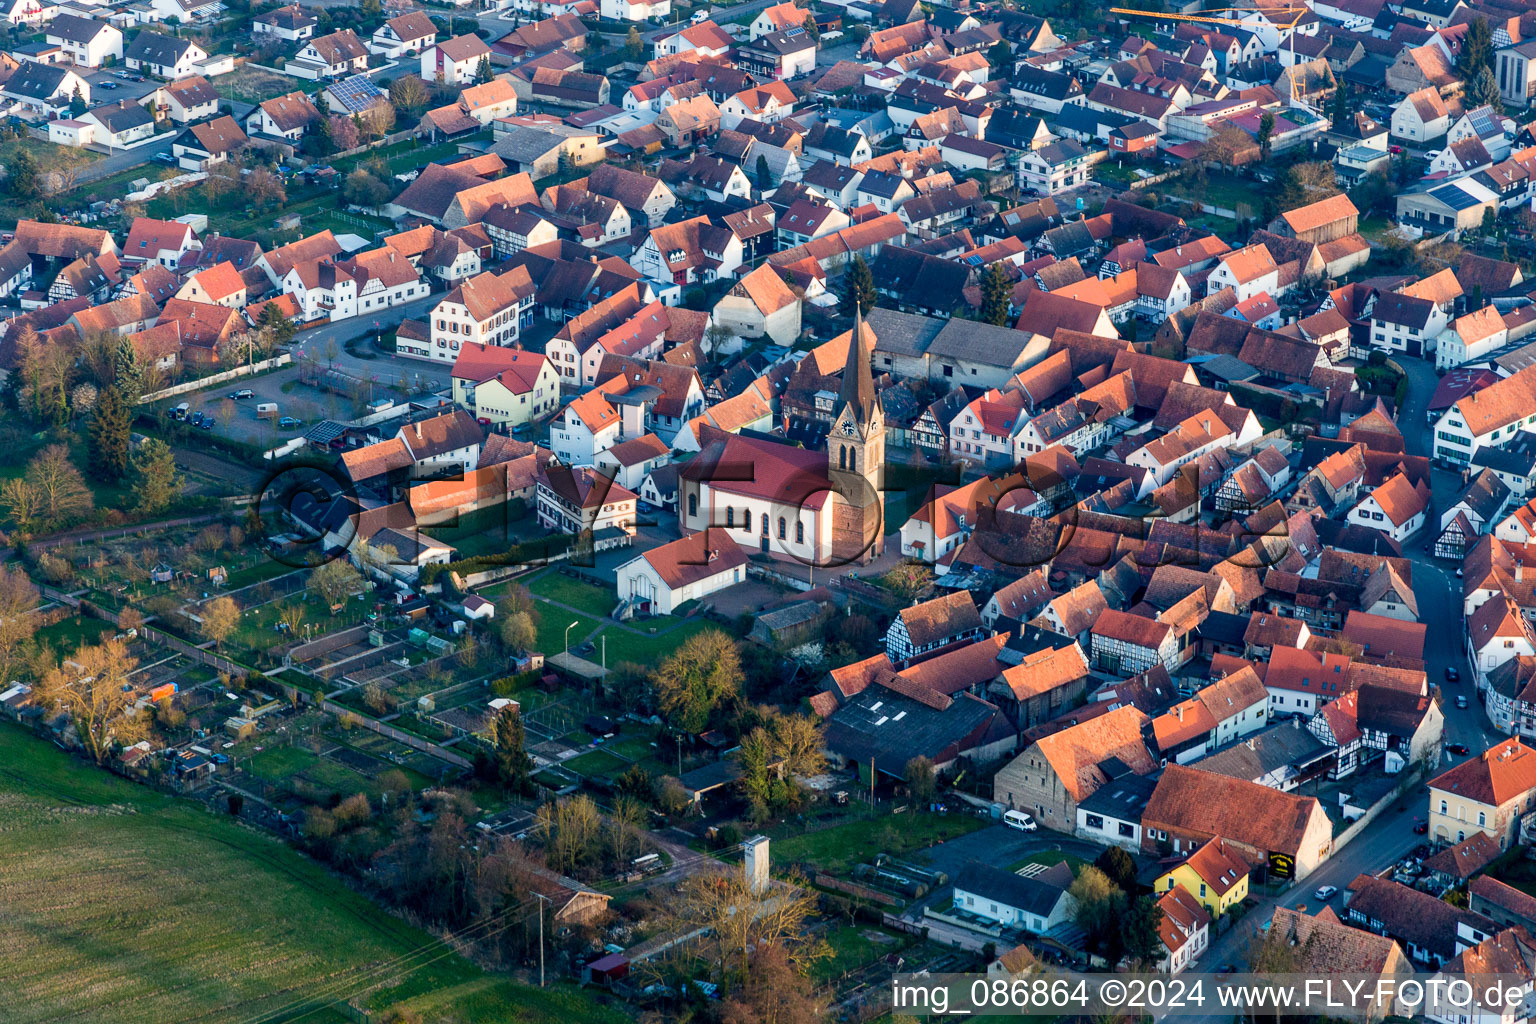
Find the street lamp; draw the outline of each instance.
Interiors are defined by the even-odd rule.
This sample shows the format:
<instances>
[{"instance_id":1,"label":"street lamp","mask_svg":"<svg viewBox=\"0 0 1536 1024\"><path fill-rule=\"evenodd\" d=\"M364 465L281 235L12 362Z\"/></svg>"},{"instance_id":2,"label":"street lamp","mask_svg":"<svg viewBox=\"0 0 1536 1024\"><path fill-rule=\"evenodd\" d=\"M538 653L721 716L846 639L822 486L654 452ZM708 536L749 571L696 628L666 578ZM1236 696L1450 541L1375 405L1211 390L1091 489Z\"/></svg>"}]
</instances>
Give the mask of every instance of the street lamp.
<instances>
[{"instance_id":1,"label":"street lamp","mask_svg":"<svg viewBox=\"0 0 1536 1024\"><path fill-rule=\"evenodd\" d=\"M568 657L569 651L569 633L570 629L575 627L578 623L577 621L572 621L566 628L564 634L564 639L565 653Z\"/></svg>"}]
</instances>

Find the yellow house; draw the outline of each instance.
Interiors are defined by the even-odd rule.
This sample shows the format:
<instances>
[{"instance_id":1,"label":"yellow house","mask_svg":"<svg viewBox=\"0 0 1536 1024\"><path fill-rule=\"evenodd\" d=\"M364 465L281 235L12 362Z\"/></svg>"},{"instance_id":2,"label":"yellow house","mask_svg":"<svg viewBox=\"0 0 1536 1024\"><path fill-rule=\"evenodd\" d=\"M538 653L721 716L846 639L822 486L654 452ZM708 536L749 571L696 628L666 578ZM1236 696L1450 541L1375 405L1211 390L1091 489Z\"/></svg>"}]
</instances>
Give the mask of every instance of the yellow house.
<instances>
[{"instance_id":1,"label":"yellow house","mask_svg":"<svg viewBox=\"0 0 1536 1024\"><path fill-rule=\"evenodd\" d=\"M1219 917L1246 898L1249 890L1249 864L1239 853L1218 836L1208 841L1180 864L1162 875L1155 881L1155 892L1160 894L1170 891L1176 886L1181 886L1198 900L1213 917Z\"/></svg>"},{"instance_id":2,"label":"yellow house","mask_svg":"<svg viewBox=\"0 0 1536 1024\"><path fill-rule=\"evenodd\" d=\"M1451 844L1459 843L1472 833L1480 831L1497 840L1501 848L1508 849L1516 839L1521 815L1536 808L1536 751L1511 738L1499 742L1481 755L1453 767L1429 782L1428 822L1430 834L1436 841Z\"/></svg>"}]
</instances>

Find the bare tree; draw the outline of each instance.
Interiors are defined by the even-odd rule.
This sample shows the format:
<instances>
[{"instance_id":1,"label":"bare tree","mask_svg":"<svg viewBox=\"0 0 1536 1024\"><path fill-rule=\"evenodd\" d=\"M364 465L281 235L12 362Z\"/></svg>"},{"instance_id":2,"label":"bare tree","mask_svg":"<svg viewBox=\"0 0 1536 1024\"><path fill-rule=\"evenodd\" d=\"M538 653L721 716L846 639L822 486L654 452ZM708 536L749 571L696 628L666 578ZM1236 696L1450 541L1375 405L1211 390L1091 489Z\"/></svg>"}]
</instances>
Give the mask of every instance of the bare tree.
<instances>
[{"instance_id":1,"label":"bare tree","mask_svg":"<svg viewBox=\"0 0 1536 1024\"><path fill-rule=\"evenodd\" d=\"M21 649L34 635L39 626L35 613L39 597L38 589L21 569L0 565L0 681L9 680L11 667Z\"/></svg>"},{"instance_id":2,"label":"bare tree","mask_svg":"<svg viewBox=\"0 0 1536 1024\"><path fill-rule=\"evenodd\" d=\"M42 516L54 525L88 514L94 507L93 497L81 474L71 461L68 448L61 443L46 446L28 465L26 479L37 492Z\"/></svg>"},{"instance_id":3,"label":"bare tree","mask_svg":"<svg viewBox=\"0 0 1536 1024\"><path fill-rule=\"evenodd\" d=\"M221 596L207 603L201 612L203 634L215 643L216 648L222 648L222 644L239 626L241 609L232 597Z\"/></svg>"},{"instance_id":4,"label":"bare tree","mask_svg":"<svg viewBox=\"0 0 1536 1024\"><path fill-rule=\"evenodd\" d=\"M40 700L54 713L68 714L80 742L98 763L103 762L115 746L135 743L147 732L148 714L132 714L135 696L129 676L136 664L122 641L110 640L100 645L83 647L71 655L71 664L58 666L43 678L38 689Z\"/></svg>"}]
</instances>

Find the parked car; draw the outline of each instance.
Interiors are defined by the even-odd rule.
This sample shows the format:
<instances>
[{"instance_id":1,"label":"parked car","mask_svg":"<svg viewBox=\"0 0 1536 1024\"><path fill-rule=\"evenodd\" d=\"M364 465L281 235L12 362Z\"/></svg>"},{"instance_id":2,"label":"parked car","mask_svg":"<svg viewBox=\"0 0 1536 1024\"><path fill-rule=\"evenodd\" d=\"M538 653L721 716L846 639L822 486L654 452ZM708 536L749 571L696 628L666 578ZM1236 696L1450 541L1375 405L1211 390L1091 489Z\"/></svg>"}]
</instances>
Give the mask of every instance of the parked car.
<instances>
[{"instance_id":1,"label":"parked car","mask_svg":"<svg viewBox=\"0 0 1536 1024\"><path fill-rule=\"evenodd\" d=\"M174 155L169 152L157 152L152 158L153 161L168 165L175 165L177 161Z\"/></svg>"},{"instance_id":2,"label":"parked car","mask_svg":"<svg viewBox=\"0 0 1536 1024\"><path fill-rule=\"evenodd\" d=\"M107 81L104 81L97 83L97 87L106 90L115 90L120 87L119 83Z\"/></svg>"},{"instance_id":3,"label":"parked car","mask_svg":"<svg viewBox=\"0 0 1536 1024\"><path fill-rule=\"evenodd\" d=\"M235 400L249 399L254 397L254 390L247 388L234 391L228 397Z\"/></svg>"},{"instance_id":4,"label":"parked car","mask_svg":"<svg viewBox=\"0 0 1536 1024\"><path fill-rule=\"evenodd\" d=\"M1466 709L1469 705L1467 697L1464 695L1458 695L1456 699L1456 705L1458 709Z\"/></svg>"},{"instance_id":5,"label":"parked car","mask_svg":"<svg viewBox=\"0 0 1536 1024\"><path fill-rule=\"evenodd\" d=\"M195 427L201 427L205 419L205 415L200 411L195 411L191 416L189 422Z\"/></svg>"},{"instance_id":6,"label":"parked car","mask_svg":"<svg viewBox=\"0 0 1536 1024\"><path fill-rule=\"evenodd\" d=\"M1451 754L1458 756L1465 756L1471 753L1468 745L1459 743L1446 744L1446 751Z\"/></svg>"},{"instance_id":7,"label":"parked car","mask_svg":"<svg viewBox=\"0 0 1536 1024\"><path fill-rule=\"evenodd\" d=\"M1416 834L1427 834L1428 828L1427 822L1420 821L1415 823L1413 827L1413 832Z\"/></svg>"},{"instance_id":8,"label":"parked car","mask_svg":"<svg viewBox=\"0 0 1536 1024\"><path fill-rule=\"evenodd\" d=\"M303 421L297 418L290 416L283 416L279 421L279 427L285 429L298 427L303 425Z\"/></svg>"},{"instance_id":9,"label":"parked car","mask_svg":"<svg viewBox=\"0 0 1536 1024\"><path fill-rule=\"evenodd\" d=\"M1326 885L1317 889L1314 894L1315 898L1321 901L1326 901L1331 899L1336 895L1338 891L1337 887L1330 885Z\"/></svg>"},{"instance_id":10,"label":"parked car","mask_svg":"<svg viewBox=\"0 0 1536 1024\"><path fill-rule=\"evenodd\" d=\"M1459 681L1459 673L1457 669L1453 667L1447 667L1445 670L1445 680L1452 683Z\"/></svg>"}]
</instances>

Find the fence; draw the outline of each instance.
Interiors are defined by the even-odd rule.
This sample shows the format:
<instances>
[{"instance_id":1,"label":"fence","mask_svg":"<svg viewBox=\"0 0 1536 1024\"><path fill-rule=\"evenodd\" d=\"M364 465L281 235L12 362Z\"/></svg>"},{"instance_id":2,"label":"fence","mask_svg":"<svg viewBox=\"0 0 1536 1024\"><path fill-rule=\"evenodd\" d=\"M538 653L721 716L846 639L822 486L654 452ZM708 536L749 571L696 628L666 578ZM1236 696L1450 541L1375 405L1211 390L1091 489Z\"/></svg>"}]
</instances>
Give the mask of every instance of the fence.
<instances>
[{"instance_id":1,"label":"fence","mask_svg":"<svg viewBox=\"0 0 1536 1024\"><path fill-rule=\"evenodd\" d=\"M1405 772L1397 786L1377 801L1359 818L1354 821L1334 838L1330 855L1336 853L1344 846L1355 838L1387 808L1402 798L1412 785L1416 784L1427 770L1423 765L1416 769Z\"/></svg>"},{"instance_id":2,"label":"fence","mask_svg":"<svg viewBox=\"0 0 1536 1024\"><path fill-rule=\"evenodd\" d=\"M233 677L244 677L253 670L222 656L193 645L153 627L145 626L140 630L145 639L165 646L181 654ZM108 619L116 624L116 617L112 616ZM104 611L101 617L109 617Z\"/></svg>"},{"instance_id":3,"label":"fence","mask_svg":"<svg viewBox=\"0 0 1536 1024\"><path fill-rule=\"evenodd\" d=\"M434 743L423 738L362 715L354 709L326 699L321 704L322 709L339 717L343 715L349 716L364 728L406 745L462 769L473 769L471 761Z\"/></svg>"},{"instance_id":4,"label":"fence","mask_svg":"<svg viewBox=\"0 0 1536 1024\"><path fill-rule=\"evenodd\" d=\"M890 906L901 906L902 900L888 893L855 883L845 881L826 874L816 874L813 878L814 883L820 887L833 890L851 896Z\"/></svg>"},{"instance_id":5,"label":"fence","mask_svg":"<svg viewBox=\"0 0 1536 1024\"><path fill-rule=\"evenodd\" d=\"M192 381L188 381L146 394L139 399L139 405L197 390L223 382L289 365L292 361L292 356L286 352L269 359L228 370Z\"/></svg>"}]
</instances>

